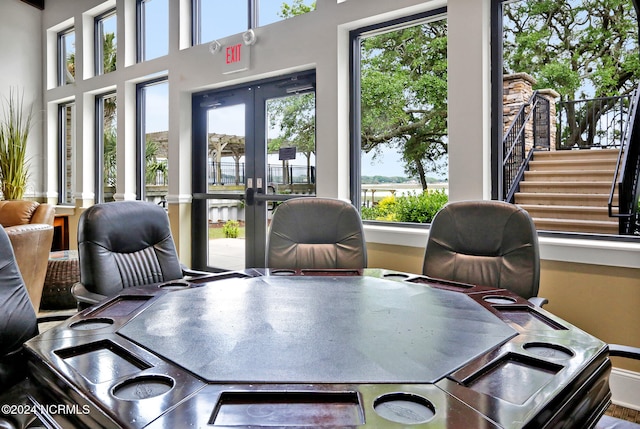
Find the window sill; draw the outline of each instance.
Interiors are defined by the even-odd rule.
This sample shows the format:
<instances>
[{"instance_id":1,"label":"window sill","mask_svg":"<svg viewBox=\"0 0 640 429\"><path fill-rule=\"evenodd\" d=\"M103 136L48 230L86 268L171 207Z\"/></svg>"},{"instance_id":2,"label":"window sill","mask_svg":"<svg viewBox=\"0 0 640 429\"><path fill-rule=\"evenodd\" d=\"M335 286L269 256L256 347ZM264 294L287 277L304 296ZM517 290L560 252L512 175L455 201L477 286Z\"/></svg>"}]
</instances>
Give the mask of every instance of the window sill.
<instances>
[{"instance_id":1,"label":"window sill","mask_svg":"<svg viewBox=\"0 0 640 429\"><path fill-rule=\"evenodd\" d=\"M599 239L556 237L542 236L539 239L541 259L546 260L630 268L640 268L640 243ZM407 227L373 224L364 224L366 242L422 248L426 246L429 231L427 228Z\"/></svg>"}]
</instances>

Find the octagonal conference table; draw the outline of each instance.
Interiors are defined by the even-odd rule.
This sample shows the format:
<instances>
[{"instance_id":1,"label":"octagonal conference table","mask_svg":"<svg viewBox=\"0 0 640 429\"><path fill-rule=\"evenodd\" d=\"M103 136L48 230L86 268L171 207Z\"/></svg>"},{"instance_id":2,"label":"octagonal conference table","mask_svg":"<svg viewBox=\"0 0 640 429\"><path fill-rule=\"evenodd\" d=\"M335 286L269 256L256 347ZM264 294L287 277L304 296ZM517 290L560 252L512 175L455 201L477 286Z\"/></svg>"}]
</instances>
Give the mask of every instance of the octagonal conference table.
<instances>
[{"instance_id":1,"label":"octagonal conference table","mask_svg":"<svg viewBox=\"0 0 640 429\"><path fill-rule=\"evenodd\" d=\"M605 343L506 290L442 281L422 276L383 270L249 270L219 274L189 282L179 281L129 289L27 342L32 378L40 387L33 399L51 411L43 420L62 427L195 428L281 427L308 428L526 428L592 427L611 401L608 380L611 368Z\"/></svg>"}]
</instances>

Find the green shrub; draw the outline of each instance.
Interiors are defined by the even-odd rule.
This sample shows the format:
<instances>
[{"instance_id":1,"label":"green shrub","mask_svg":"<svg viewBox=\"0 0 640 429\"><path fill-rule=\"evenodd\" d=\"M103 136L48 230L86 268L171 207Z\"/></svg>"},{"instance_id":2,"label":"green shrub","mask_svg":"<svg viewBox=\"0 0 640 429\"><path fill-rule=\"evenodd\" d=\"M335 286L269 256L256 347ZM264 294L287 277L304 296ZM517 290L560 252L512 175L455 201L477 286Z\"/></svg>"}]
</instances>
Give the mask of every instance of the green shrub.
<instances>
[{"instance_id":1,"label":"green shrub","mask_svg":"<svg viewBox=\"0 0 640 429\"><path fill-rule=\"evenodd\" d=\"M238 238L239 234L239 222L234 220L228 220L223 226L222 231L223 229L224 237L227 238Z\"/></svg>"},{"instance_id":2,"label":"green shrub","mask_svg":"<svg viewBox=\"0 0 640 429\"><path fill-rule=\"evenodd\" d=\"M372 207L362 207L361 212L362 219L396 222L430 223L435 215L448 201L448 195L442 190L429 191L418 194L411 194L399 197L391 196L383 198L379 203Z\"/></svg>"},{"instance_id":3,"label":"green shrub","mask_svg":"<svg viewBox=\"0 0 640 429\"><path fill-rule=\"evenodd\" d=\"M448 196L443 190L437 190L432 192L426 192L416 195L408 195L397 199L396 215L397 221L402 222L425 223L431 222L436 213L448 202Z\"/></svg>"}]
</instances>

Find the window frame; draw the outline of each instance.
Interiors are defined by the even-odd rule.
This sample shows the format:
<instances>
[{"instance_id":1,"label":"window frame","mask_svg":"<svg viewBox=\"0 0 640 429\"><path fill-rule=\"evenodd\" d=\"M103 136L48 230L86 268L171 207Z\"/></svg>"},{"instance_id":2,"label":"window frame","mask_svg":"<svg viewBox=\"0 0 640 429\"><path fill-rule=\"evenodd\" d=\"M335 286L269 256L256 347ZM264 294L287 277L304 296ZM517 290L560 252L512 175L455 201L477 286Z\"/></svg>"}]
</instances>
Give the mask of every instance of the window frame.
<instances>
[{"instance_id":1,"label":"window frame","mask_svg":"<svg viewBox=\"0 0 640 429\"><path fill-rule=\"evenodd\" d=\"M95 76L98 76L106 74L104 70L104 45L103 41L105 35L103 22L107 19L114 17L116 18L116 27L117 29L117 9L114 8L94 17L94 64ZM118 37L116 29L115 37L116 41L115 48L117 52L117 43Z\"/></svg>"},{"instance_id":2,"label":"window frame","mask_svg":"<svg viewBox=\"0 0 640 429\"><path fill-rule=\"evenodd\" d=\"M355 29L349 32L349 60L350 68L349 72L350 90L350 144L349 148L350 160L350 182L349 186L350 200L359 211L362 203L361 192L361 147L360 143L361 137L361 105L360 98L361 90L360 69L361 65L360 50L360 38L365 34L401 26L411 23L441 15L446 18L447 12L446 6L435 9ZM388 221L363 220L363 224L383 227L421 229L429 229L431 223L386 222Z\"/></svg>"},{"instance_id":3,"label":"window frame","mask_svg":"<svg viewBox=\"0 0 640 429\"><path fill-rule=\"evenodd\" d=\"M212 41L202 41L201 21L201 15L202 11L201 4L201 0L191 0L191 45L195 46L206 43L210 43ZM247 28L242 31L244 31L259 28L260 0L247 0ZM232 36L230 34L226 36Z\"/></svg>"},{"instance_id":4,"label":"window frame","mask_svg":"<svg viewBox=\"0 0 640 429\"><path fill-rule=\"evenodd\" d=\"M95 203L105 203L104 180L104 113L104 100L111 97L116 97L116 124L117 122L117 94L115 90L97 94L95 97ZM116 178L116 191L117 189L117 176ZM117 149L116 151L116 163L117 161ZM117 125L116 127L116 137L117 135Z\"/></svg>"},{"instance_id":5,"label":"window frame","mask_svg":"<svg viewBox=\"0 0 640 429\"><path fill-rule=\"evenodd\" d=\"M146 106L146 101L144 89L155 85L169 83L167 76L163 76L136 84L136 199L143 200L146 198L146 182L145 178L146 168L145 160L146 144L146 126L144 118ZM167 122L167 129L169 125Z\"/></svg>"},{"instance_id":6,"label":"window frame","mask_svg":"<svg viewBox=\"0 0 640 429\"><path fill-rule=\"evenodd\" d=\"M147 26L146 17L146 10L145 5L149 0L136 0L136 61L138 63L151 60L157 58L168 55L168 45L165 47L167 51L163 54L152 58L146 58L146 30ZM169 11L167 10L167 21L169 17ZM167 8L168 8L170 0L167 0ZM169 23L167 22L167 32L169 29Z\"/></svg>"},{"instance_id":7,"label":"window frame","mask_svg":"<svg viewBox=\"0 0 640 429\"><path fill-rule=\"evenodd\" d=\"M71 203L67 202L67 196L66 181L67 177L66 172L66 155L67 141L66 137L67 131L65 111L68 107L73 107L73 115L71 127L72 137L72 152L76 145L75 124L77 120L76 102L73 100L58 104L58 145L57 143L58 155L57 163L58 169L58 194L57 203L60 205L74 205ZM72 182L75 181L75 169L73 167L71 177Z\"/></svg>"},{"instance_id":8,"label":"window frame","mask_svg":"<svg viewBox=\"0 0 640 429\"><path fill-rule=\"evenodd\" d=\"M76 27L72 26L57 33L57 86L64 86L70 84L71 82L67 83L66 78L66 69L67 71L66 62L67 52L66 45L64 42L66 36L73 33L75 39L75 28ZM74 80L75 82L75 75ZM74 52L75 55L75 49Z\"/></svg>"},{"instance_id":9,"label":"window frame","mask_svg":"<svg viewBox=\"0 0 640 429\"><path fill-rule=\"evenodd\" d=\"M492 88L491 103L491 198L495 200L501 200L503 174L502 169L503 105L502 107L503 69L503 5L510 0L492 0L490 8L491 26L491 84ZM623 242L640 243L640 237L615 234L601 234L564 231L538 230L538 237L547 237L551 239L574 239L587 240L591 242ZM638 0L631 0L638 11ZM638 21L640 30L640 14L639 12Z\"/></svg>"}]
</instances>

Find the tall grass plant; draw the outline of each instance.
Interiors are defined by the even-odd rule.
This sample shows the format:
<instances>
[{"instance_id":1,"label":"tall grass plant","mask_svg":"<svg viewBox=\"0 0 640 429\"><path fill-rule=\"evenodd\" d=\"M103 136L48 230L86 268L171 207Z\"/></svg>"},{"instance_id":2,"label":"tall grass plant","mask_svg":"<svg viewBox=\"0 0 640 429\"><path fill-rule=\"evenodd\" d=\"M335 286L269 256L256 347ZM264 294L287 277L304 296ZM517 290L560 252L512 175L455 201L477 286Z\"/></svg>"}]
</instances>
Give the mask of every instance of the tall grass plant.
<instances>
[{"instance_id":1,"label":"tall grass plant","mask_svg":"<svg viewBox=\"0 0 640 429\"><path fill-rule=\"evenodd\" d=\"M27 156L27 143L33 119L33 108L24 109L24 94L14 90L10 90L9 97L5 97L2 115L0 123L0 189L4 199L9 200L23 199L29 177L29 168Z\"/></svg>"}]
</instances>

